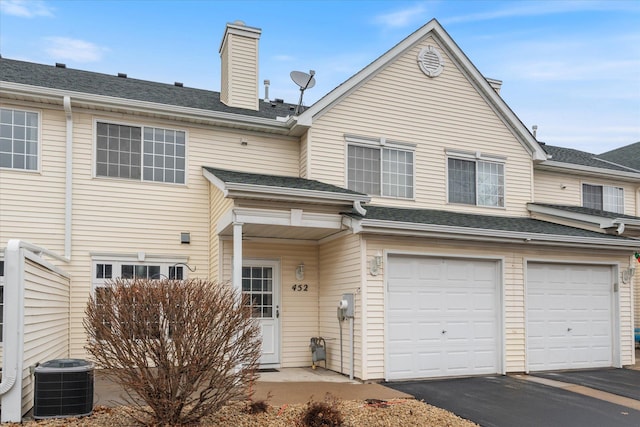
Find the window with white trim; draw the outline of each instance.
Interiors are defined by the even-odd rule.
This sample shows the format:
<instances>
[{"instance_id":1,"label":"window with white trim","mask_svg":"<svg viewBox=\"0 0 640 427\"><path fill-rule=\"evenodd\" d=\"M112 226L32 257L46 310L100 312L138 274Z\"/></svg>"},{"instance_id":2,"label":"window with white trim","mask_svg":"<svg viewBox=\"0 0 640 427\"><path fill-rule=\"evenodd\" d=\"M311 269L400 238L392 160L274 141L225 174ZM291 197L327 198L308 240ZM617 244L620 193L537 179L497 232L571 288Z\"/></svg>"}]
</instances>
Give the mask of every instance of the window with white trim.
<instances>
[{"instance_id":1,"label":"window with white trim","mask_svg":"<svg viewBox=\"0 0 640 427\"><path fill-rule=\"evenodd\" d=\"M101 261L96 261L93 266L93 278L92 282L96 299L96 303L100 305L104 294L104 290L108 285L109 280L120 278L123 279L164 279L181 280L185 278L184 265L180 262L171 263L165 262L157 262ZM159 336L160 332L160 318L161 314L158 310L158 321L152 324L153 336ZM159 310L159 308L146 308L147 313L149 309L155 309ZM136 311L135 303L131 309ZM170 330L165 332L170 334Z\"/></svg>"},{"instance_id":2,"label":"window with white trim","mask_svg":"<svg viewBox=\"0 0 640 427\"><path fill-rule=\"evenodd\" d=\"M600 185L582 184L582 191L583 207L600 210L618 213L624 213L624 188L619 187Z\"/></svg>"},{"instance_id":3,"label":"window with white trim","mask_svg":"<svg viewBox=\"0 0 640 427\"><path fill-rule=\"evenodd\" d=\"M448 157L448 199L449 203L457 203L481 206L498 207L504 207L505 203L504 190L504 164L500 162L482 160L478 159L472 160Z\"/></svg>"},{"instance_id":4,"label":"window with white trim","mask_svg":"<svg viewBox=\"0 0 640 427\"><path fill-rule=\"evenodd\" d=\"M96 176L112 177L148 181L185 184L185 149L186 143L185 132L174 130L152 127L141 127L101 122L96 123Z\"/></svg>"},{"instance_id":5,"label":"window with white trim","mask_svg":"<svg viewBox=\"0 0 640 427\"><path fill-rule=\"evenodd\" d=\"M34 112L3 108L0 108L0 168L6 168L22 170L34 171L38 169L38 148L39 120L38 113Z\"/></svg>"},{"instance_id":6,"label":"window with white trim","mask_svg":"<svg viewBox=\"0 0 640 427\"><path fill-rule=\"evenodd\" d=\"M384 147L379 144L357 144L349 143L347 147L347 187L352 190L371 195L387 197L408 198L414 198L414 150L395 147Z\"/></svg>"}]
</instances>

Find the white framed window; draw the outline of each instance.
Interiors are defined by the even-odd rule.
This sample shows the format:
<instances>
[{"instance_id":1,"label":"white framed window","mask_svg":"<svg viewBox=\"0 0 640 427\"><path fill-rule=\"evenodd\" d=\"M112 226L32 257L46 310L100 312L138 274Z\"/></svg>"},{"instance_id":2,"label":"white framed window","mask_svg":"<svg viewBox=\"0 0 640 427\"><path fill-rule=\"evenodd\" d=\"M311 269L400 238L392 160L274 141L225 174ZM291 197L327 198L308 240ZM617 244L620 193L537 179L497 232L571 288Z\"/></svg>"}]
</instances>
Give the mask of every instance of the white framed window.
<instances>
[{"instance_id":1,"label":"white framed window","mask_svg":"<svg viewBox=\"0 0 640 427\"><path fill-rule=\"evenodd\" d=\"M587 184L583 183L582 188L582 193L583 207L600 210L618 213L624 213L624 189L620 187Z\"/></svg>"},{"instance_id":2,"label":"white framed window","mask_svg":"<svg viewBox=\"0 0 640 427\"><path fill-rule=\"evenodd\" d=\"M273 318L274 314L274 289L273 266L244 266L242 269L242 294L246 299L246 305L252 306L252 317L257 318Z\"/></svg>"},{"instance_id":3,"label":"white framed window","mask_svg":"<svg viewBox=\"0 0 640 427\"><path fill-rule=\"evenodd\" d=\"M503 160L498 158L490 159L484 159L482 155L478 153L471 156L462 154L454 157L448 157L447 167L448 181L448 202L489 207L505 207L505 189L504 166Z\"/></svg>"},{"instance_id":4,"label":"white framed window","mask_svg":"<svg viewBox=\"0 0 640 427\"><path fill-rule=\"evenodd\" d=\"M142 262L135 260L123 260L113 261L101 259L93 263L92 285L97 304L100 305L103 299L104 291L107 287L110 280L119 278L124 279L144 278L145 279L170 279L181 280L186 278L185 265L182 261L170 262L163 260L160 262L148 261L150 262ZM161 334L160 327L160 323L162 314L157 307L146 307L146 313L150 310L158 310L158 320L151 323L152 337L157 337ZM136 310L135 302L131 310ZM166 333L170 335L170 331L163 331ZM134 339L142 337L131 337Z\"/></svg>"},{"instance_id":5,"label":"white framed window","mask_svg":"<svg viewBox=\"0 0 640 427\"><path fill-rule=\"evenodd\" d=\"M6 168L19 170L34 171L38 170L39 136L39 115L37 112L3 108L0 108L0 168Z\"/></svg>"},{"instance_id":6,"label":"white framed window","mask_svg":"<svg viewBox=\"0 0 640 427\"><path fill-rule=\"evenodd\" d=\"M96 124L96 176L121 178L157 182L185 184L186 150L186 135L184 131L145 126L136 126L110 123L99 121Z\"/></svg>"},{"instance_id":7,"label":"white framed window","mask_svg":"<svg viewBox=\"0 0 640 427\"><path fill-rule=\"evenodd\" d=\"M347 137L347 188L366 194L385 197L404 198L410 199L414 198L414 147L406 144L388 142L383 139L377 140L372 140L361 138Z\"/></svg>"}]
</instances>

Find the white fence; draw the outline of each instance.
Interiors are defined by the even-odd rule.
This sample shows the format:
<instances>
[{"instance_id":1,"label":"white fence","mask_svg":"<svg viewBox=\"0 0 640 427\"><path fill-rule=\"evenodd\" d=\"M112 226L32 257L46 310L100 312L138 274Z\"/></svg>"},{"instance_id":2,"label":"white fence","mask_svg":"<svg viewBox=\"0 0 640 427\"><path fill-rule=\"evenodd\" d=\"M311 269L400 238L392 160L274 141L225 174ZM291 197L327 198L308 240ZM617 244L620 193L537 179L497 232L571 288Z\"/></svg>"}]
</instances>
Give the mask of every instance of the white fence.
<instances>
[{"instance_id":1,"label":"white fence","mask_svg":"<svg viewBox=\"0 0 640 427\"><path fill-rule=\"evenodd\" d=\"M0 385L0 422L20 422L23 415L32 408L34 391L33 370L36 364L49 360L68 357L69 349L70 275L43 258L45 256L64 261L65 259L47 250L19 240L10 240L4 251L5 274L4 283L4 348L2 360L2 381Z\"/></svg>"}]
</instances>

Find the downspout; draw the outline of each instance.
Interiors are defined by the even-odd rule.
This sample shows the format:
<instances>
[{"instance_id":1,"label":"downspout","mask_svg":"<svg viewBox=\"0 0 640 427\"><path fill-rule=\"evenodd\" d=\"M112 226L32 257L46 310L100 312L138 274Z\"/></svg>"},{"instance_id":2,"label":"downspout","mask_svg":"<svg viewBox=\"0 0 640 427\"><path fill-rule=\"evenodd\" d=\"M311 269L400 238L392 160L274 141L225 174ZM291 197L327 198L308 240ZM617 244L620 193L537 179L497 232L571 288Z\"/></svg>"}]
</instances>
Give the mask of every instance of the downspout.
<instances>
[{"instance_id":1,"label":"downspout","mask_svg":"<svg viewBox=\"0 0 640 427\"><path fill-rule=\"evenodd\" d=\"M71 106L71 100L69 96L64 96L63 101L63 105L66 117L66 172L65 195L65 225L64 256L67 260L71 260L72 226L72 208L73 164L72 158L73 152L73 122Z\"/></svg>"}]
</instances>

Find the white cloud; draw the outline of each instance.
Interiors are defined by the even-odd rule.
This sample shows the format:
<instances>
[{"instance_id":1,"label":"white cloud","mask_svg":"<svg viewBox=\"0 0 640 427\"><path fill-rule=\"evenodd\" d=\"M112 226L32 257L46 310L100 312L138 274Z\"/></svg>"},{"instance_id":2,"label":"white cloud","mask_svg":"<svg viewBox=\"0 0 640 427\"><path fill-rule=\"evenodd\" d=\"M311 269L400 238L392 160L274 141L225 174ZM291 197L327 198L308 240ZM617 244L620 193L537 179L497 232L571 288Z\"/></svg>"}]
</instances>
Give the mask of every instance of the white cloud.
<instances>
[{"instance_id":1,"label":"white cloud","mask_svg":"<svg viewBox=\"0 0 640 427\"><path fill-rule=\"evenodd\" d=\"M537 1L533 2L504 2L505 7L491 11L457 16L442 20L446 24L482 21L497 19L520 16L535 16L557 14L584 11L605 11L609 10L635 12L640 11L640 7L633 2L627 1L618 2L612 1Z\"/></svg>"},{"instance_id":2,"label":"white cloud","mask_svg":"<svg viewBox=\"0 0 640 427\"><path fill-rule=\"evenodd\" d=\"M274 60L279 61L284 61L286 62L293 61L295 58L292 56L284 54L279 54L281 55L275 55L273 58Z\"/></svg>"},{"instance_id":3,"label":"white cloud","mask_svg":"<svg viewBox=\"0 0 640 427\"><path fill-rule=\"evenodd\" d=\"M55 59L65 59L80 62L95 62L101 60L103 55L108 49L87 41L63 37L47 37L44 41L48 44L45 49L48 54Z\"/></svg>"},{"instance_id":4,"label":"white cloud","mask_svg":"<svg viewBox=\"0 0 640 427\"><path fill-rule=\"evenodd\" d=\"M423 21L423 16L426 11L426 7L419 3L418 5L408 8L385 14L379 15L374 18L374 22L378 24L382 24L383 26L397 28L412 25L417 21Z\"/></svg>"},{"instance_id":5,"label":"white cloud","mask_svg":"<svg viewBox=\"0 0 640 427\"><path fill-rule=\"evenodd\" d=\"M31 18L39 16L53 17L53 9L43 1L39 0L0 0L0 12L6 14L20 17Z\"/></svg>"}]
</instances>

